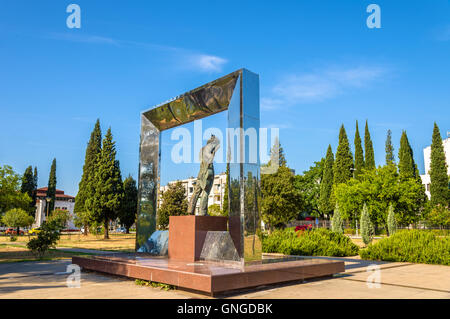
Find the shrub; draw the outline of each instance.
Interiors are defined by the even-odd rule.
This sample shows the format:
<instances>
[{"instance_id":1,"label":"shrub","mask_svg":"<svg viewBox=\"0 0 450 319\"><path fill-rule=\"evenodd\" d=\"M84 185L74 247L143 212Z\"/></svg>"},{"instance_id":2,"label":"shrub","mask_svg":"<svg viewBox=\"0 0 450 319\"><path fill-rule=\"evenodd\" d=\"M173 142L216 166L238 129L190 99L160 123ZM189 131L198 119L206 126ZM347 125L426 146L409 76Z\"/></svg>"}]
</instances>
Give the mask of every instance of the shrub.
<instances>
[{"instance_id":1,"label":"shrub","mask_svg":"<svg viewBox=\"0 0 450 319\"><path fill-rule=\"evenodd\" d=\"M397 229L397 225L395 217L394 210L392 204L389 207L388 215L387 220L387 224L388 228L389 236L393 235L396 231Z\"/></svg>"},{"instance_id":2,"label":"shrub","mask_svg":"<svg viewBox=\"0 0 450 319\"><path fill-rule=\"evenodd\" d=\"M30 240L27 244L27 248L31 250L33 254L37 255L37 256L41 257L51 248L55 246L60 237L60 232L62 228L58 221L54 220L52 221L44 222L41 227L41 231L37 235L37 237Z\"/></svg>"},{"instance_id":3,"label":"shrub","mask_svg":"<svg viewBox=\"0 0 450 319\"><path fill-rule=\"evenodd\" d=\"M344 234L343 219L341 218L341 214L338 206L337 204L331 221L331 227L333 232Z\"/></svg>"},{"instance_id":4,"label":"shrub","mask_svg":"<svg viewBox=\"0 0 450 319\"><path fill-rule=\"evenodd\" d=\"M361 236L363 241L365 245L367 245L372 241L374 233L374 228L370 218L366 203L365 205L364 203L363 209L361 214L361 218L360 222L361 226Z\"/></svg>"},{"instance_id":5,"label":"shrub","mask_svg":"<svg viewBox=\"0 0 450 319\"><path fill-rule=\"evenodd\" d=\"M365 249L360 250L359 253L362 259L405 262L450 265L450 237L438 237L433 232L418 230L401 230L389 237L381 240L376 243L370 245Z\"/></svg>"},{"instance_id":6,"label":"shrub","mask_svg":"<svg viewBox=\"0 0 450 319\"><path fill-rule=\"evenodd\" d=\"M314 229L310 231L303 232L303 231L296 232L291 228L283 230L276 230L271 235L265 236L263 238L262 244L263 252L268 253L281 253L287 255L321 256L337 256L341 257L346 256L355 256L358 252L358 246L352 243L348 237L342 234L333 232L327 229Z\"/></svg>"}]
</instances>

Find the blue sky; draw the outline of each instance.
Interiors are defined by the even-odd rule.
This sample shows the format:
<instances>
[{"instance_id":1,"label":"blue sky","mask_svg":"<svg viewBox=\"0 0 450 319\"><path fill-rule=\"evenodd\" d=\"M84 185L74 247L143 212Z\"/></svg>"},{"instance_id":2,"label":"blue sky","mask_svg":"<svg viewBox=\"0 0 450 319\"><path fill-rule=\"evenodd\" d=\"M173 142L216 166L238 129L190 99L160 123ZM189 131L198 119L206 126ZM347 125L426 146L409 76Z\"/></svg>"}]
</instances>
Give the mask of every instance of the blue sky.
<instances>
[{"instance_id":1,"label":"blue sky","mask_svg":"<svg viewBox=\"0 0 450 319\"><path fill-rule=\"evenodd\" d=\"M355 120L359 121L361 135L368 118L378 166L384 163L384 144L387 129L392 129L396 154L402 129L406 129L420 172L424 171L422 148L430 144L434 120L439 124L443 138L450 129L450 1L375 1L381 8L381 29L368 29L366 23L368 1L158 1L6 1L0 0L0 165L8 164L21 174L28 165L38 166L40 187L47 185L51 160L56 156L58 187L75 196L81 175L86 144L96 119L100 117L103 133L110 126L115 137L123 175L137 176L140 112L165 100L243 67L260 74L261 102L261 127L278 127L289 165L300 173L325 155L328 144L336 151L339 127L343 122L352 143L355 131ZM69 29L66 25L66 6L76 2L81 8L81 29ZM168 166L166 176L187 174L181 167Z\"/></svg>"}]
</instances>

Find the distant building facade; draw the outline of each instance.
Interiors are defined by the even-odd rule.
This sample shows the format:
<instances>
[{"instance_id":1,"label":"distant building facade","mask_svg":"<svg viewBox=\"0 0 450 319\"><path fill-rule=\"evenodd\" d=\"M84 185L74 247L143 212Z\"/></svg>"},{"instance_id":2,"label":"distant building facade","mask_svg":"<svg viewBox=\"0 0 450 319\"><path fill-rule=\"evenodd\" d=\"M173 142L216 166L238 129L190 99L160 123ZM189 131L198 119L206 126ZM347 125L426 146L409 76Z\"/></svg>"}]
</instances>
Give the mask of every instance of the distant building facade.
<instances>
[{"instance_id":1,"label":"distant building facade","mask_svg":"<svg viewBox=\"0 0 450 319\"><path fill-rule=\"evenodd\" d=\"M74 211L75 197L68 195L64 194L64 191L60 190L55 190L55 202L54 209L66 210L70 213L71 218L66 226L67 229L76 229L73 221L74 219ZM36 205L35 222L32 227L40 227L47 217L47 208L48 204L46 200L48 187L38 188L36 194ZM49 210L48 214L52 214Z\"/></svg>"},{"instance_id":2,"label":"distant building facade","mask_svg":"<svg viewBox=\"0 0 450 319\"><path fill-rule=\"evenodd\" d=\"M208 207L214 204L218 204L222 210L223 208L223 199L225 194L226 182L226 173L222 173L214 176L214 180L212 188L208 198ZM182 180L169 182L167 186L161 186L159 194L158 207L162 204L162 193L168 190L170 184L174 184L180 181L185 189L185 193L188 201L189 202L193 194L195 185L197 178L192 177ZM196 205L195 213L197 213L200 205L200 199Z\"/></svg>"},{"instance_id":3,"label":"distant building facade","mask_svg":"<svg viewBox=\"0 0 450 319\"><path fill-rule=\"evenodd\" d=\"M426 194L430 200L431 196L430 191L430 186L431 182L429 173L430 169L431 159L431 146L427 146L429 147L424 148L423 153L424 155L425 173L424 175L421 175L422 184L424 185L426 193ZM443 145L446 159L447 167L447 173L450 177L450 138L446 138L448 139L443 140Z\"/></svg>"}]
</instances>

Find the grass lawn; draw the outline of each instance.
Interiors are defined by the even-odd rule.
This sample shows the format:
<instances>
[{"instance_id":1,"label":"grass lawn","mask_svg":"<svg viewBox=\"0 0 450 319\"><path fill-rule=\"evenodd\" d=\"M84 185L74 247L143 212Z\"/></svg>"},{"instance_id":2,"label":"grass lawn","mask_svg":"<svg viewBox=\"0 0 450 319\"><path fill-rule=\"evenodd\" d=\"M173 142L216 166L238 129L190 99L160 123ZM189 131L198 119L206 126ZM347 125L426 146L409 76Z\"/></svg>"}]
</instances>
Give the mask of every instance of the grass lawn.
<instances>
[{"instance_id":1,"label":"grass lawn","mask_svg":"<svg viewBox=\"0 0 450 319\"><path fill-rule=\"evenodd\" d=\"M90 234L86 236L79 234L62 234L57 246L59 247L78 248L112 251L116 251L133 252L135 248L135 234L110 234L110 239L107 240L103 239L103 235L94 235ZM29 240L29 236L19 236L15 242L11 242L8 236L0 236L0 244L6 244L9 246L14 246L25 247Z\"/></svg>"},{"instance_id":2,"label":"grass lawn","mask_svg":"<svg viewBox=\"0 0 450 319\"><path fill-rule=\"evenodd\" d=\"M70 258L74 256L81 255L88 255L81 253L65 252L52 249L50 250L40 259L32 254L28 249L22 246L15 245L11 245L2 243L0 246L0 263L17 262L29 261L44 260L53 260Z\"/></svg>"}]
</instances>

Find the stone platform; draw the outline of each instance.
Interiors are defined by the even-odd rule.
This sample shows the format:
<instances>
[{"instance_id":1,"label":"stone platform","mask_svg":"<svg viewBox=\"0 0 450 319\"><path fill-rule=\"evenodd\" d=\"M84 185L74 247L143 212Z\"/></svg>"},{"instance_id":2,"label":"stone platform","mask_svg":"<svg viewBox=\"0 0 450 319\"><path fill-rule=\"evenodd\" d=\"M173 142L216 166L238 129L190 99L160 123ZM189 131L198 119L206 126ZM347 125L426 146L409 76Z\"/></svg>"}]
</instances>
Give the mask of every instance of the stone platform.
<instances>
[{"instance_id":1,"label":"stone platform","mask_svg":"<svg viewBox=\"0 0 450 319\"><path fill-rule=\"evenodd\" d=\"M297 257L270 258L243 266L231 263L223 263L208 261L198 261L194 262L174 260L164 257L156 257L146 254L136 253L132 254L117 254L83 257L72 257L72 263L78 265L84 269L132 278L159 282L212 295L259 286L328 276L345 271L344 262L332 260L312 259Z\"/></svg>"}]
</instances>

